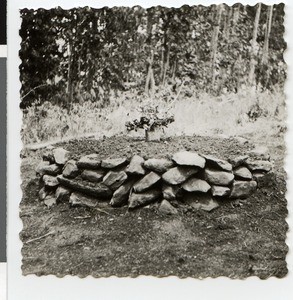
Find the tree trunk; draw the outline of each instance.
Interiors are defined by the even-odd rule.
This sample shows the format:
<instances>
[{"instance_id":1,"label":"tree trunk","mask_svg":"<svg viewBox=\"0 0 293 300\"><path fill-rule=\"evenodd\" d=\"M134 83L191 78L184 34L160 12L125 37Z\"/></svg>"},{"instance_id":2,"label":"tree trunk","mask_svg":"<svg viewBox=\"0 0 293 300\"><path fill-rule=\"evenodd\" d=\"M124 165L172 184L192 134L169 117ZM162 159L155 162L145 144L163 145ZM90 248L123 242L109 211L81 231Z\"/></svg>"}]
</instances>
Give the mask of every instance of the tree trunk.
<instances>
[{"instance_id":1,"label":"tree trunk","mask_svg":"<svg viewBox=\"0 0 293 300\"><path fill-rule=\"evenodd\" d=\"M226 19L224 33L226 40L229 40L230 34L230 28L231 22L233 11L233 9L232 8L228 6L228 14Z\"/></svg>"},{"instance_id":2,"label":"tree trunk","mask_svg":"<svg viewBox=\"0 0 293 300\"><path fill-rule=\"evenodd\" d=\"M177 60L175 60L173 64L172 73L172 81L174 84L175 80L176 73L177 67Z\"/></svg>"},{"instance_id":3,"label":"tree trunk","mask_svg":"<svg viewBox=\"0 0 293 300\"><path fill-rule=\"evenodd\" d=\"M248 80L249 85L251 86L255 85L255 71L257 51L257 42L256 42L258 30L260 16L261 8L261 3L259 3L257 9L255 18L254 22L253 33L251 43L251 51L250 64Z\"/></svg>"},{"instance_id":4,"label":"tree trunk","mask_svg":"<svg viewBox=\"0 0 293 300\"><path fill-rule=\"evenodd\" d=\"M147 130L145 130L145 141L148 142L149 140L149 131Z\"/></svg>"},{"instance_id":5,"label":"tree trunk","mask_svg":"<svg viewBox=\"0 0 293 300\"><path fill-rule=\"evenodd\" d=\"M216 24L214 27L214 29L212 39L212 62L211 67L212 75L211 90L214 90L214 86L216 78L216 70L215 66L217 53L218 40L220 27L222 11L222 6L220 3L217 8L216 20Z\"/></svg>"},{"instance_id":6,"label":"tree trunk","mask_svg":"<svg viewBox=\"0 0 293 300\"><path fill-rule=\"evenodd\" d=\"M273 12L273 5L269 6L268 7L267 15L266 28L265 37L263 49L262 64L266 64L268 60L269 42L270 35L271 29L272 20Z\"/></svg>"},{"instance_id":7,"label":"tree trunk","mask_svg":"<svg viewBox=\"0 0 293 300\"><path fill-rule=\"evenodd\" d=\"M145 92L149 97L153 97L154 96L155 88L155 83L153 70L152 65L153 64L154 54L153 49L151 52L151 57L147 62L147 74L145 86Z\"/></svg>"},{"instance_id":8,"label":"tree trunk","mask_svg":"<svg viewBox=\"0 0 293 300\"><path fill-rule=\"evenodd\" d=\"M163 81L163 86L165 85L166 81L167 69L168 71L170 60L170 47L168 44L166 51L165 49L166 55L164 66Z\"/></svg>"},{"instance_id":9,"label":"tree trunk","mask_svg":"<svg viewBox=\"0 0 293 300\"><path fill-rule=\"evenodd\" d=\"M67 87L68 99L67 108L69 112L72 103L73 93L73 88L72 71L72 55L73 57L72 50L72 43L70 39L69 41L69 45L68 52L69 57L68 58L68 70Z\"/></svg>"}]
</instances>

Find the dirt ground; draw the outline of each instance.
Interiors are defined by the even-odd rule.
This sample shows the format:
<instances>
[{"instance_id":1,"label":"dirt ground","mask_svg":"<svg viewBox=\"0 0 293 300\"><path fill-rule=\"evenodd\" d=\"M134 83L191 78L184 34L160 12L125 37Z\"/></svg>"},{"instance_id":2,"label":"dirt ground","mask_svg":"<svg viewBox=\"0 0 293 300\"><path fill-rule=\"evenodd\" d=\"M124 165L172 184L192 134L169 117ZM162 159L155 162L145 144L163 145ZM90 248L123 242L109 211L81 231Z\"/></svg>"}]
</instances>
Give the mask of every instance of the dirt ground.
<instances>
[{"instance_id":1,"label":"dirt ground","mask_svg":"<svg viewBox=\"0 0 293 300\"><path fill-rule=\"evenodd\" d=\"M23 197L20 207L20 216L23 222L23 229L20 236L24 244L22 250L23 262L22 269L24 275L32 274L41 275L53 274L61 277L69 274L83 277L90 275L97 277L105 277L113 275L134 277L141 275L190 277L199 278L225 276L232 278L245 278L249 276L257 276L263 279L273 276L283 277L287 274L286 257L288 248L285 242L288 226L285 220L287 213L285 194L286 190L286 175L283 169L283 161L285 154L283 135L278 135L263 139L257 139L258 144L264 143L270 148L272 160L275 166L273 172L269 173L260 181L258 189L249 199L237 201L223 201L218 209L211 212L195 210L180 203L176 203L179 213L169 217L158 213L156 205L131 211L126 208L111 208L106 202L100 204L100 210L79 207L73 208L67 203L62 203L49 209L38 200L39 183L34 170L40 159L44 150L22 152L22 181ZM84 154L96 152L102 157L121 155L129 156L138 153L146 158L156 155L164 156L184 148L206 154L212 154L220 158L229 158L246 153L255 143L251 138L249 143L244 144L232 138L226 139L222 137L178 137L159 142L134 141L126 137L105 138L101 141L87 139L70 141L59 145L72 152L72 156L77 158Z\"/></svg>"}]
</instances>

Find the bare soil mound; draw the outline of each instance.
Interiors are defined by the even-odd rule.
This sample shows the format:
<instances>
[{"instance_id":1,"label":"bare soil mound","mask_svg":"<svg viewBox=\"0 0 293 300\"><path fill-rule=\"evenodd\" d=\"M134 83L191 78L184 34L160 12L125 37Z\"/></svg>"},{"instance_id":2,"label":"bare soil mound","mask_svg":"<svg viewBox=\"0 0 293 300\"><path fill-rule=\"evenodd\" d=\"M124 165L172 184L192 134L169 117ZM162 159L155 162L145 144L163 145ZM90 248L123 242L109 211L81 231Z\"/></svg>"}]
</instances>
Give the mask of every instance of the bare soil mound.
<instances>
[{"instance_id":1,"label":"bare soil mound","mask_svg":"<svg viewBox=\"0 0 293 300\"><path fill-rule=\"evenodd\" d=\"M285 174L282 167L284 148L281 143L279 147L272 149L271 155L275 163L275 169L260 180L258 190L246 200L224 201L218 209L208 212L197 210L177 202L178 215L168 216L160 213L156 204L138 210L128 211L126 207L120 208L112 208L105 202L97 209L77 207L72 209L68 203L62 203L49 209L38 201L39 183L35 176L34 170L44 150L25 152L22 165L23 195L20 215L24 226L20 236L24 244L22 249L23 261L23 274L50 275L64 276L68 274L82 276L92 275L97 277L118 276L136 276L140 275L192 277L198 278L224 276L235 278L244 278L254 275L264 279L270 276L284 277L287 273L286 258L288 248L285 242L288 225L285 220L287 213L285 194L286 190ZM195 137L178 137L159 142L135 141L123 136L96 140L89 139L75 140L58 145L71 152L74 158L95 152L99 154L101 158L139 154L146 158L156 156L166 156L179 150L184 149L212 155L226 159L238 156L253 148L253 144L230 138Z\"/></svg>"}]
</instances>

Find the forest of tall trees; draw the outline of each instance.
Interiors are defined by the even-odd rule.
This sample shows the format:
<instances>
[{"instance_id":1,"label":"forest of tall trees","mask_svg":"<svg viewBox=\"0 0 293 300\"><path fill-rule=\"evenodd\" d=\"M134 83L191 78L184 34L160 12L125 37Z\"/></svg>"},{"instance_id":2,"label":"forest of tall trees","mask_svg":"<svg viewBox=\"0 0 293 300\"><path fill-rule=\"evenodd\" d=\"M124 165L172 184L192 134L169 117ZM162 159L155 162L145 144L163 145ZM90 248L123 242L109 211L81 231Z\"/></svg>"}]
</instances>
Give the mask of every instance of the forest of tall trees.
<instances>
[{"instance_id":1,"label":"forest of tall trees","mask_svg":"<svg viewBox=\"0 0 293 300\"><path fill-rule=\"evenodd\" d=\"M26 108L36 102L41 103L45 101L70 107L71 103L80 103L88 99L106 106L110 93L132 89L150 96L169 85L175 93L181 85L191 87L195 90L213 95L220 95L224 93L235 93L244 86L250 86L269 91L276 86L283 86L286 76L286 66L282 56L286 46L283 36L284 4L269 6L260 3L254 6L233 5L189 6L178 8L169 8L158 6L146 9L138 6L132 7L120 7L95 9L87 7L64 10L60 8L31 10L26 8L21 10L22 23L20 33L22 40L19 54L22 62L20 66L21 94L21 108Z\"/></svg>"}]
</instances>

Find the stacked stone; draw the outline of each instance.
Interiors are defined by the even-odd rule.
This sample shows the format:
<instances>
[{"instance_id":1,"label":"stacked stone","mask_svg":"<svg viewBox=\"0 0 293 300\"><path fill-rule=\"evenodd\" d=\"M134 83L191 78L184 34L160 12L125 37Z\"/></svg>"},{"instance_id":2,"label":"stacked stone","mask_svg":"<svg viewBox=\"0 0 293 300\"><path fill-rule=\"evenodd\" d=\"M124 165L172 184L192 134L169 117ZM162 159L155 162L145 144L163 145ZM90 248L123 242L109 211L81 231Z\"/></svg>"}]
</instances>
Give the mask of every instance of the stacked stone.
<instances>
[{"instance_id":1,"label":"stacked stone","mask_svg":"<svg viewBox=\"0 0 293 300\"><path fill-rule=\"evenodd\" d=\"M60 201L69 199L70 191L67 189L61 186L58 179L58 175L62 174L62 172L68 172L69 169L73 162L69 160L70 156L70 153L62 148L56 148L43 156L43 161L37 166L36 171L37 175L40 176L42 187L39 192L39 196L40 200L44 202L48 207L50 207ZM76 167L76 172L78 171Z\"/></svg>"},{"instance_id":2,"label":"stacked stone","mask_svg":"<svg viewBox=\"0 0 293 300\"><path fill-rule=\"evenodd\" d=\"M51 206L63 200L68 201L73 206L78 205L92 207L96 207L99 203L107 201L112 207L118 207L126 205L130 208L144 206L157 201L161 202L159 208L166 213L176 213L176 209L172 205L172 201L180 200L194 207L209 211L219 206L218 200L228 198L247 198L257 187L256 179L272 169L269 156L264 155L264 151L255 150L250 152L248 156L241 156L228 162L209 155L200 155L194 152L184 151L176 153L170 158L152 158L147 160L136 154L129 161L125 158L110 158L101 160L98 154L92 154L81 157L78 161L70 159L70 153L62 148L58 148L43 157L43 161L37 168L37 174L41 175L42 186L39 195L47 206Z\"/></svg>"},{"instance_id":3,"label":"stacked stone","mask_svg":"<svg viewBox=\"0 0 293 300\"><path fill-rule=\"evenodd\" d=\"M230 196L232 198L247 198L257 187L257 183L258 179L262 177L268 173L272 168L272 164L270 161L270 157L269 152L267 147L259 147L255 149L248 152L248 155L238 157L230 161L233 166L233 171L235 178L233 182L232 190Z\"/></svg>"}]
</instances>

